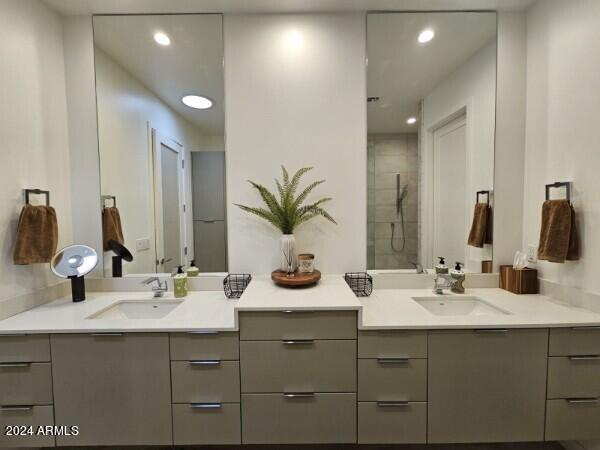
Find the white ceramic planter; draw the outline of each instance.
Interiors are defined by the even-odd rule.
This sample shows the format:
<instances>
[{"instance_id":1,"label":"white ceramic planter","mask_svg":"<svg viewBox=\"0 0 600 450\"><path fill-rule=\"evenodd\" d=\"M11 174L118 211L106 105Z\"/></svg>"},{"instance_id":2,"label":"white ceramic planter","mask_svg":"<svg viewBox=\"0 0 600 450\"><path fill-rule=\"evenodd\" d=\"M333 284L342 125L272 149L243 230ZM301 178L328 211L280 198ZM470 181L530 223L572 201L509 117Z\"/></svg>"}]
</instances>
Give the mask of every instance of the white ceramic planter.
<instances>
[{"instance_id":1,"label":"white ceramic planter","mask_svg":"<svg viewBox=\"0 0 600 450\"><path fill-rule=\"evenodd\" d=\"M283 234L280 239L281 265L280 269L286 272L291 271L295 271L297 267L296 242L294 234Z\"/></svg>"}]
</instances>

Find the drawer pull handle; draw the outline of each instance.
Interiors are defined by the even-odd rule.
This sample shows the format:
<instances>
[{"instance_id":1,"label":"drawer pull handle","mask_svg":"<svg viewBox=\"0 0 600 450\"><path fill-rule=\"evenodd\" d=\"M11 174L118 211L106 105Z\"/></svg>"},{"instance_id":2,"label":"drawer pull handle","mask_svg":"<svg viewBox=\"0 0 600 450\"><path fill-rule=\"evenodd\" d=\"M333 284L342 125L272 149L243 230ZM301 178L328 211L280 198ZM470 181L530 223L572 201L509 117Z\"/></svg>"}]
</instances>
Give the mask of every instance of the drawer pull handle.
<instances>
[{"instance_id":1,"label":"drawer pull handle","mask_svg":"<svg viewBox=\"0 0 600 450\"><path fill-rule=\"evenodd\" d=\"M13 406L1 406L0 409L2 411L29 411L33 410L33 406L31 405L17 405Z\"/></svg>"},{"instance_id":2,"label":"drawer pull handle","mask_svg":"<svg viewBox=\"0 0 600 450\"><path fill-rule=\"evenodd\" d=\"M383 357L385 358L377 358L377 362L380 364L408 364L409 362L409 358L387 358Z\"/></svg>"},{"instance_id":3,"label":"drawer pull handle","mask_svg":"<svg viewBox=\"0 0 600 450\"><path fill-rule=\"evenodd\" d=\"M12 333L0 333L0 338L3 337L23 337L27 336L26 334Z\"/></svg>"},{"instance_id":4,"label":"drawer pull handle","mask_svg":"<svg viewBox=\"0 0 600 450\"><path fill-rule=\"evenodd\" d=\"M294 314L298 313L305 314L311 314L315 312L311 310L283 310L282 313L285 314Z\"/></svg>"},{"instance_id":5,"label":"drawer pull handle","mask_svg":"<svg viewBox=\"0 0 600 450\"><path fill-rule=\"evenodd\" d=\"M218 334L218 331L189 331L188 334L197 335L214 335Z\"/></svg>"},{"instance_id":6,"label":"drawer pull handle","mask_svg":"<svg viewBox=\"0 0 600 450\"><path fill-rule=\"evenodd\" d=\"M600 326L577 326L570 328L574 331L583 331L600 330Z\"/></svg>"},{"instance_id":7,"label":"drawer pull handle","mask_svg":"<svg viewBox=\"0 0 600 450\"><path fill-rule=\"evenodd\" d=\"M314 340L307 339L304 339L300 340L286 340L282 341L284 345L312 345L314 342Z\"/></svg>"},{"instance_id":8,"label":"drawer pull handle","mask_svg":"<svg viewBox=\"0 0 600 450\"><path fill-rule=\"evenodd\" d=\"M510 330L508 329L475 329L474 332L477 333L506 333Z\"/></svg>"},{"instance_id":9,"label":"drawer pull handle","mask_svg":"<svg viewBox=\"0 0 600 450\"><path fill-rule=\"evenodd\" d=\"M16 362L12 363L0 363L0 368L13 368L24 367L28 367L32 364L29 362Z\"/></svg>"},{"instance_id":10,"label":"drawer pull handle","mask_svg":"<svg viewBox=\"0 0 600 450\"><path fill-rule=\"evenodd\" d=\"M285 393L282 395L286 398L291 398L289 399L298 398L313 398L315 394L311 392L304 392L300 393Z\"/></svg>"},{"instance_id":11,"label":"drawer pull handle","mask_svg":"<svg viewBox=\"0 0 600 450\"><path fill-rule=\"evenodd\" d=\"M411 404L407 401L380 401L376 403L378 407L407 407Z\"/></svg>"},{"instance_id":12,"label":"drawer pull handle","mask_svg":"<svg viewBox=\"0 0 600 450\"><path fill-rule=\"evenodd\" d=\"M191 360L190 359L189 364L193 366L209 366L220 365L222 361L218 360Z\"/></svg>"},{"instance_id":13,"label":"drawer pull handle","mask_svg":"<svg viewBox=\"0 0 600 450\"><path fill-rule=\"evenodd\" d=\"M103 332L99 333L91 333L91 336L98 337L122 337L123 335L123 333L113 332Z\"/></svg>"},{"instance_id":14,"label":"drawer pull handle","mask_svg":"<svg viewBox=\"0 0 600 450\"><path fill-rule=\"evenodd\" d=\"M579 404L598 403L600 399L596 398L573 398L571 399L566 399L567 403L572 404Z\"/></svg>"},{"instance_id":15,"label":"drawer pull handle","mask_svg":"<svg viewBox=\"0 0 600 450\"><path fill-rule=\"evenodd\" d=\"M194 409L218 409L222 407L222 403L191 403L189 406Z\"/></svg>"},{"instance_id":16,"label":"drawer pull handle","mask_svg":"<svg viewBox=\"0 0 600 450\"><path fill-rule=\"evenodd\" d=\"M569 359L573 361L595 360L600 360L600 355L578 355L576 356L570 356Z\"/></svg>"}]
</instances>

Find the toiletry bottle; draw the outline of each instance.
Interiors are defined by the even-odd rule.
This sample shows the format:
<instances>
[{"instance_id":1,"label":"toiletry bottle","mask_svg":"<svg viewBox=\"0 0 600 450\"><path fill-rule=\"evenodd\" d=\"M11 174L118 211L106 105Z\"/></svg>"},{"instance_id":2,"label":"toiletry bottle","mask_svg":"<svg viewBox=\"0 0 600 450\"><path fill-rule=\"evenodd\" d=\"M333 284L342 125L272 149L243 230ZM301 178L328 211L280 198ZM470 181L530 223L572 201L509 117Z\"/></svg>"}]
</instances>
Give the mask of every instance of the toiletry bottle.
<instances>
[{"instance_id":1,"label":"toiletry bottle","mask_svg":"<svg viewBox=\"0 0 600 450\"><path fill-rule=\"evenodd\" d=\"M451 289L452 292L460 294L465 294L465 289L463 284L465 280L465 274L462 270L462 263L456 261L454 270L451 271L450 274L453 280L453 283Z\"/></svg>"},{"instance_id":2,"label":"toiletry bottle","mask_svg":"<svg viewBox=\"0 0 600 450\"><path fill-rule=\"evenodd\" d=\"M188 290L188 281L187 276L184 272L182 266L178 266L177 273L173 276L174 282L174 298L181 298L187 296Z\"/></svg>"},{"instance_id":3,"label":"toiletry bottle","mask_svg":"<svg viewBox=\"0 0 600 450\"><path fill-rule=\"evenodd\" d=\"M436 274L448 274L449 271L448 268L445 263L445 258L443 257L438 257L439 261L438 265L436 265L435 270Z\"/></svg>"},{"instance_id":4,"label":"toiletry bottle","mask_svg":"<svg viewBox=\"0 0 600 450\"><path fill-rule=\"evenodd\" d=\"M199 272L199 268L195 265L195 260L192 259L190 265L187 269L186 272L189 278L190 277L194 277L198 276Z\"/></svg>"}]
</instances>

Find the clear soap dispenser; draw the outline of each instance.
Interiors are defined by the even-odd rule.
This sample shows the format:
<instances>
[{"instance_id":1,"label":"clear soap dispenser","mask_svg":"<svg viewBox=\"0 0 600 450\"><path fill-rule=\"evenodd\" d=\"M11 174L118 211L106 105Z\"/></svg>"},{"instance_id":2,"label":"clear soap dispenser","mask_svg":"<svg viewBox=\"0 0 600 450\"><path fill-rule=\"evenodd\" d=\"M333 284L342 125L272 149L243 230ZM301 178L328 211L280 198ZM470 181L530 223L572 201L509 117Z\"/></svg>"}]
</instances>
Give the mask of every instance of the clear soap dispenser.
<instances>
[{"instance_id":1,"label":"clear soap dispenser","mask_svg":"<svg viewBox=\"0 0 600 450\"><path fill-rule=\"evenodd\" d=\"M436 275L437 274L448 274L449 270L446 264L445 263L445 257L438 257L439 261L435 268Z\"/></svg>"}]
</instances>

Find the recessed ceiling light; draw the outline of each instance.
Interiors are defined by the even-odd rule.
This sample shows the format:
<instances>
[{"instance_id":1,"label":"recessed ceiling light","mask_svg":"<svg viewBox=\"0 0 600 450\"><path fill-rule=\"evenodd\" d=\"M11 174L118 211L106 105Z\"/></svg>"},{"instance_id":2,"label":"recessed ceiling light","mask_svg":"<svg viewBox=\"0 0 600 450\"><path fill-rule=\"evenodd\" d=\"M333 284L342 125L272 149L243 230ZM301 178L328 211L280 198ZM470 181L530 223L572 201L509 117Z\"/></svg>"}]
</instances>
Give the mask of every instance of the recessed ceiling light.
<instances>
[{"instance_id":1,"label":"recessed ceiling light","mask_svg":"<svg viewBox=\"0 0 600 450\"><path fill-rule=\"evenodd\" d=\"M171 41L168 35L162 32L156 32L154 35L154 39L158 44L162 46L166 46L170 45Z\"/></svg>"},{"instance_id":2,"label":"recessed ceiling light","mask_svg":"<svg viewBox=\"0 0 600 450\"><path fill-rule=\"evenodd\" d=\"M417 119L415 117L411 117L406 120L407 125L408 124L413 124L417 122Z\"/></svg>"},{"instance_id":3,"label":"recessed ceiling light","mask_svg":"<svg viewBox=\"0 0 600 450\"><path fill-rule=\"evenodd\" d=\"M180 100L187 106L196 109L210 109L213 105L213 101L207 97L196 95L186 95Z\"/></svg>"},{"instance_id":4,"label":"recessed ceiling light","mask_svg":"<svg viewBox=\"0 0 600 450\"><path fill-rule=\"evenodd\" d=\"M429 29L425 29L419 34L418 38L418 42L421 43L425 43L430 41L434 38L435 34L433 30Z\"/></svg>"}]
</instances>

